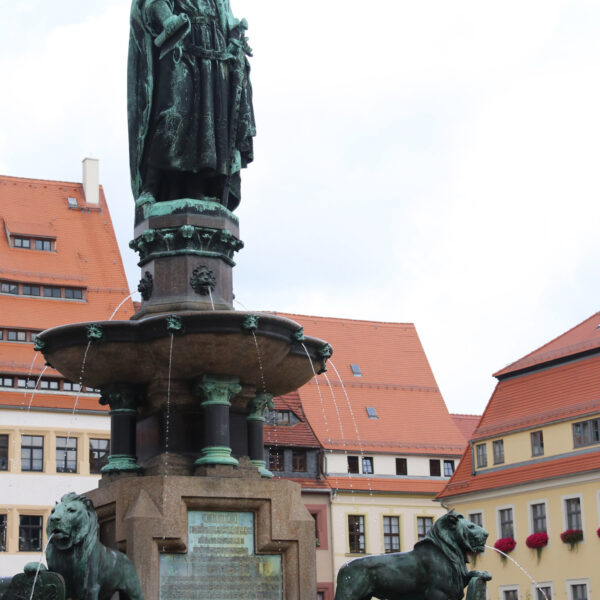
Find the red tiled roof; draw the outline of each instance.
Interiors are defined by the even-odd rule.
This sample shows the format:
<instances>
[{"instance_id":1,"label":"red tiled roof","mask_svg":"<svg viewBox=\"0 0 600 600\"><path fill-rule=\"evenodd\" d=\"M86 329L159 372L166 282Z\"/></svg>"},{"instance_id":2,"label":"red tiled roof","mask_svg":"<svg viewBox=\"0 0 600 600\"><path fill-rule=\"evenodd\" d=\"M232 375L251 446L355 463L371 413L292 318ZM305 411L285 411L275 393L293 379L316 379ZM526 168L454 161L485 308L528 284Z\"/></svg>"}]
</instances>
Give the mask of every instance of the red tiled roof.
<instances>
[{"instance_id":1,"label":"red tiled roof","mask_svg":"<svg viewBox=\"0 0 600 600\"><path fill-rule=\"evenodd\" d=\"M476 439L498 435L510 430L533 427L559 420L589 414L600 411L600 355L593 355L575 361L557 365L552 368L528 373L499 381L486 408L479 424L472 437Z\"/></svg>"},{"instance_id":2,"label":"red tiled roof","mask_svg":"<svg viewBox=\"0 0 600 600\"><path fill-rule=\"evenodd\" d=\"M275 476L273 479L284 479L288 481L292 481L300 484L303 489L320 490L326 491L330 489L330 487L327 481L323 479L307 478L283 478Z\"/></svg>"},{"instance_id":3,"label":"red tiled roof","mask_svg":"<svg viewBox=\"0 0 600 600\"><path fill-rule=\"evenodd\" d=\"M445 488L437 497L441 498L475 492L489 490L555 478L568 475L583 473L600 469L600 449L594 452L544 461L535 461L526 465L502 469L488 473L479 471L476 477L472 475L472 454L467 448L456 471Z\"/></svg>"},{"instance_id":4,"label":"red tiled roof","mask_svg":"<svg viewBox=\"0 0 600 600\"><path fill-rule=\"evenodd\" d=\"M442 480L397 478L389 478L327 477L327 481L330 487L335 490L370 492L386 492L391 493L435 495L441 492L446 482Z\"/></svg>"},{"instance_id":5,"label":"red tiled roof","mask_svg":"<svg viewBox=\"0 0 600 600\"><path fill-rule=\"evenodd\" d=\"M295 391L286 395L274 398L275 410L288 410L294 413L300 422L293 425L271 425L265 424L264 429L264 443L268 445L312 447L320 448L320 444L305 417L299 394Z\"/></svg>"},{"instance_id":6,"label":"red tiled roof","mask_svg":"<svg viewBox=\"0 0 600 600\"><path fill-rule=\"evenodd\" d=\"M303 326L306 335L317 337L330 343L334 350L327 373L311 381L299 390L303 408L310 424L321 444L327 449L360 450L403 453L461 455L466 442L447 410L413 324L365 321L285 314ZM378 419L368 418L366 407L372 407L377 411ZM362 377L353 376L350 364L359 365ZM336 366L344 386L342 387L336 373Z\"/></svg>"},{"instance_id":7,"label":"red tiled roof","mask_svg":"<svg viewBox=\"0 0 600 600\"><path fill-rule=\"evenodd\" d=\"M600 347L600 311L581 323L525 356L496 372L494 376L499 378L520 370L530 368L543 363L555 360L595 349Z\"/></svg>"},{"instance_id":8,"label":"red tiled roof","mask_svg":"<svg viewBox=\"0 0 600 600\"><path fill-rule=\"evenodd\" d=\"M467 442L471 439L472 435L476 428L481 418L481 415L459 414L451 413L451 417L458 428Z\"/></svg>"},{"instance_id":9,"label":"red tiled roof","mask_svg":"<svg viewBox=\"0 0 600 600\"><path fill-rule=\"evenodd\" d=\"M61 409L71 411L75 408L78 411L100 411L108 413L109 408L99 404L98 397L92 397L84 394L80 395L78 400L76 394L52 394L36 392L32 397L32 390L4 391L0 394L0 406L11 407L17 407L26 410L28 406L36 408ZM78 405L75 406L75 399Z\"/></svg>"},{"instance_id":10,"label":"red tiled roof","mask_svg":"<svg viewBox=\"0 0 600 600\"><path fill-rule=\"evenodd\" d=\"M128 286L104 193L100 187L100 202L96 205L86 204L82 184L75 183L0 176L0 217L4 222L0 227L0 280L36 283L43 285L86 288L86 301L75 301L4 294L0 295L0 327L42 330L71 322L109 319L117 306L129 294ZM0 342L0 372L28 373L34 356L32 344ZM14 248L9 245L5 229L23 235L56 237L56 252L49 252ZM114 318L129 319L134 313L132 301L127 300ZM40 373L44 360L39 356L32 372L35 376ZM70 210L67 204L68 196L78 200L78 208ZM58 375L53 369L48 369L46 375Z\"/></svg>"}]
</instances>

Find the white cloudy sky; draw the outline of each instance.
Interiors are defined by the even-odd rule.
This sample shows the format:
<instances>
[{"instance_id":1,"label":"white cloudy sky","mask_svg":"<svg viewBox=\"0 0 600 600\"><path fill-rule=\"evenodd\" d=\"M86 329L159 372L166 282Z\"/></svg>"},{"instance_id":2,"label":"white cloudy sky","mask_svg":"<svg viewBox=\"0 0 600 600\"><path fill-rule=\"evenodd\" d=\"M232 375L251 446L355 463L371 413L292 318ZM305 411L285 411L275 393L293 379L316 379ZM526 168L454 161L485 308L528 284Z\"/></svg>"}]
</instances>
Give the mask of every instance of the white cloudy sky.
<instances>
[{"instance_id":1,"label":"white cloudy sky","mask_svg":"<svg viewBox=\"0 0 600 600\"><path fill-rule=\"evenodd\" d=\"M491 373L550 339L598 310L600 242L600 34L599 1L378 0L368 3L355 0L231 0L236 16L248 18L253 49L253 81L258 129L255 163L244 173L244 199L239 211L244 247L234 275L236 296L246 307L365 319L415 322L449 409L458 412L482 412L494 385ZM97 156L132 290L138 284L135 257L127 245L132 233L132 203L128 178L125 95L129 0L3 0L0 33L0 174L79 181L83 156Z\"/></svg>"}]
</instances>

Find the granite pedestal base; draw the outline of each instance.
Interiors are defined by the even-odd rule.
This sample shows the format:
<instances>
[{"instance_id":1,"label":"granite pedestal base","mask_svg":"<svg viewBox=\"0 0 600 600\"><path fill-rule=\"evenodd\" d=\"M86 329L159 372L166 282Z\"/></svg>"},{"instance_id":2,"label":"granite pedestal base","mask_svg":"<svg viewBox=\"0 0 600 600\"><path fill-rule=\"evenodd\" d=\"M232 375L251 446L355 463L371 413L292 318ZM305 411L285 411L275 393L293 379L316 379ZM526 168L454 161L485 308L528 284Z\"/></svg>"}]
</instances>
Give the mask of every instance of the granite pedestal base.
<instances>
[{"instance_id":1,"label":"granite pedestal base","mask_svg":"<svg viewBox=\"0 0 600 600\"><path fill-rule=\"evenodd\" d=\"M291 481L263 479L247 457L242 457L239 467L218 465L213 477L209 468L202 476L165 476L104 475L99 488L86 494L93 502L99 518L101 542L125 552L136 567L145 600L214 600L224 598L260 600L302 600L315 597L316 579L314 521L302 503L299 485Z\"/></svg>"}]
</instances>

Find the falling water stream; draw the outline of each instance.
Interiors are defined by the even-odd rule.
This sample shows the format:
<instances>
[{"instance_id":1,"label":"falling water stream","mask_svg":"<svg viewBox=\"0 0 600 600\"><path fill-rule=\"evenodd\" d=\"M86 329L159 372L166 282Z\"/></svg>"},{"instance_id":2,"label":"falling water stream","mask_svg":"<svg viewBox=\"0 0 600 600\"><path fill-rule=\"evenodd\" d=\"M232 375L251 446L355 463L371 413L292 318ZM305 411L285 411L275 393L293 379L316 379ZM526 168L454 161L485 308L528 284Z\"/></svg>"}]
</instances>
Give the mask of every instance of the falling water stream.
<instances>
[{"instance_id":1,"label":"falling water stream","mask_svg":"<svg viewBox=\"0 0 600 600\"><path fill-rule=\"evenodd\" d=\"M208 290L211 303L212 309L214 312L215 308L215 307L213 299L212 292L209 286L208 289Z\"/></svg>"},{"instance_id":2,"label":"falling water stream","mask_svg":"<svg viewBox=\"0 0 600 600\"><path fill-rule=\"evenodd\" d=\"M485 544L485 547L494 551L513 562L531 581L535 586L542 594L544 596L545 600L549 600L547 596L542 587L540 587L536 580L531 576L529 572L524 569L521 565L510 556L504 552L494 547Z\"/></svg>"},{"instance_id":3,"label":"falling water stream","mask_svg":"<svg viewBox=\"0 0 600 600\"><path fill-rule=\"evenodd\" d=\"M26 399L27 395L27 383L29 380L31 376L33 369L34 364L39 354L39 351L36 351L32 360L27 377L26 382L26 386L24 392L24 396Z\"/></svg>"},{"instance_id":4,"label":"falling water stream","mask_svg":"<svg viewBox=\"0 0 600 600\"><path fill-rule=\"evenodd\" d=\"M114 317L123 304L135 294L137 293L137 290L136 290L124 298L114 310L112 314L109 319L109 321L112 321Z\"/></svg>"},{"instance_id":5,"label":"falling water stream","mask_svg":"<svg viewBox=\"0 0 600 600\"><path fill-rule=\"evenodd\" d=\"M174 333L171 331L170 340L167 389L167 399L165 421L165 459L163 471L164 480L163 483L163 494L162 503L163 513L166 517L167 474L168 467L169 447L170 417L171 401L171 376L173 351ZM164 546L165 536L163 533L163 553L165 549Z\"/></svg>"},{"instance_id":6,"label":"falling water stream","mask_svg":"<svg viewBox=\"0 0 600 600\"><path fill-rule=\"evenodd\" d=\"M79 388L75 399L71 415L71 427L74 425L75 414L79 400L83 387L83 380L88 353L92 342L89 340L83 355L82 364L78 381ZM65 452L68 453L68 449L70 440L71 430L69 430L67 434L66 444L65 448Z\"/></svg>"},{"instance_id":7,"label":"falling water stream","mask_svg":"<svg viewBox=\"0 0 600 600\"><path fill-rule=\"evenodd\" d=\"M31 408L33 399L38 386L41 380L41 379L48 367L49 366L45 366L38 377L32 391L27 409L27 412L29 412ZM29 377L26 381L26 387L29 381Z\"/></svg>"},{"instance_id":8,"label":"falling water stream","mask_svg":"<svg viewBox=\"0 0 600 600\"><path fill-rule=\"evenodd\" d=\"M52 532L48 537L46 544L41 552L37 567L33 581L29 600L32 600L33 598L36 582L40 571L42 562L49 544L54 534Z\"/></svg>"}]
</instances>

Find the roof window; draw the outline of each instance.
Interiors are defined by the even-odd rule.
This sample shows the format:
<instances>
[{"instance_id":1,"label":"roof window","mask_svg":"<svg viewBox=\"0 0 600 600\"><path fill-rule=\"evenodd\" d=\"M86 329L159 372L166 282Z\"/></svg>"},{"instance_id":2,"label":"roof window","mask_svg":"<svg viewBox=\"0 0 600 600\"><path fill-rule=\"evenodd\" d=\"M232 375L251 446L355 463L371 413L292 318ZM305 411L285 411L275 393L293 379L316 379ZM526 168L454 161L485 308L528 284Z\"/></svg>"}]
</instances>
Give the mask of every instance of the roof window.
<instances>
[{"instance_id":1,"label":"roof window","mask_svg":"<svg viewBox=\"0 0 600 600\"><path fill-rule=\"evenodd\" d=\"M358 377L362 377L362 374L360 366L357 364L352 364L350 365L352 372L353 376Z\"/></svg>"},{"instance_id":2,"label":"roof window","mask_svg":"<svg viewBox=\"0 0 600 600\"><path fill-rule=\"evenodd\" d=\"M68 197L67 200L69 208L70 207L78 207L78 203L76 198L72 197Z\"/></svg>"},{"instance_id":3,"label":"roof window","mask_svg":"<svg viewBox=\"0 0 600 600\"><path fill-rule=\"evenodd\" d=\"M366 409L368 416L369 419L378 419L378 416L375 408L373 407L366 407Z\"/></svg>"}]
</instances>

